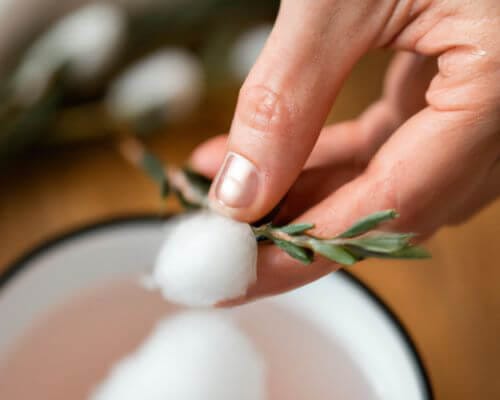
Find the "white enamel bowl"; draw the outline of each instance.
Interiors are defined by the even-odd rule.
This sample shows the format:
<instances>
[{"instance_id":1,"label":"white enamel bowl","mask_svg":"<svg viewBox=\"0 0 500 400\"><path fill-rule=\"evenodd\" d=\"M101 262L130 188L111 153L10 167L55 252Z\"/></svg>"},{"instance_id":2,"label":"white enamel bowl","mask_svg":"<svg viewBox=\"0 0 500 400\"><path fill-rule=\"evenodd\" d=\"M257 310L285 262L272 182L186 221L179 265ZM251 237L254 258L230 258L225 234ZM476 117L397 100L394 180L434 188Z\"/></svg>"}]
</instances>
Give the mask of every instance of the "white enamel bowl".
<instances>
[{"instance_id":1,"label":"white enamel bowl","mask_svg":"<svg viewBox=\"0 0 500 400\"><path fill-rule=\"evenodd\" d=\"M180 311L139 286L137 278L148 271L164 234L164 223L152 218L132 218L97 225L66 235L40 247L14 265L0 279L0 398L31 396L42 399L85 399L113 363L135 348L147 335L158 318ZM254 341L268 363L270 400L282 399L293 400L359 399L368 400L429 400L432 396L426 373L408 336L386 307L366 288L346 273L336 273L297 291L228 311ZM11 377L2 384L2 375Z\"/></svg>"}]
</instances>

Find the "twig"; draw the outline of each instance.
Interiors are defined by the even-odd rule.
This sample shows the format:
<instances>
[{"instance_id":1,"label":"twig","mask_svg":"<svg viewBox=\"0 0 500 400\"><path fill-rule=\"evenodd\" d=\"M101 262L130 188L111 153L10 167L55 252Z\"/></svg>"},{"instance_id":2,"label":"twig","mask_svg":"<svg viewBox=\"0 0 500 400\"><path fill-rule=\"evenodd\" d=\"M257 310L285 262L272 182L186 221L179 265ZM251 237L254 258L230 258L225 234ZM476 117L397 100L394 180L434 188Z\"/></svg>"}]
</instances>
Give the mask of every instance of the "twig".
<instances>
[{"instance_id":1,"label":"twig","mask_svg":"<svg viewBox=\"0 0 500 400\"><path fill-rule=\"evenodd\" d=\"M414 259L429 258L429 254L425 249L415 246L412 242L415 235L411 233L397 233L378 231L381 224L399 217L395 210L384 210L372 214L359 220L348 229L333 238L320 238L308 233L315 225L308 223L293 224L279 227L269 224L251 227L258 241L267 241L273 243L294 258L305 264L311 264L316 254L343 265L352 265L366 258L399 258ZM138 139L130 135L125 135L120 139L118 147L122 155L132 164L142 170L159 185L163 198L172 192L185 208L206 208L208 204L207 196L211 181L191 170L165 165L145 148Z\"/></svg>"}]
</instances>

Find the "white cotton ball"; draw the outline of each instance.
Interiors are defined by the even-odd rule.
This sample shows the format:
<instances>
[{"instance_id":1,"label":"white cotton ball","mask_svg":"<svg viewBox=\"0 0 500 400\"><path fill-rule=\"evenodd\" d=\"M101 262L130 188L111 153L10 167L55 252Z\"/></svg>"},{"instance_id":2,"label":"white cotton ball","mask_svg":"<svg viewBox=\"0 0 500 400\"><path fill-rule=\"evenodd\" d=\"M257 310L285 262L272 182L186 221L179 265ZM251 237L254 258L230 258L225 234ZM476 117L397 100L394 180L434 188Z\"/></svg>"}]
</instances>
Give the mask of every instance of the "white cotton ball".
<instances>
[{"instance_id":1,"label":"white cotton ball","mask_svg":"<svg viewBox=\"0 0 500 400\"><path fill-rule=\"evenodd\" d=\"M113 82L106 101L110 113L120 119L135 119L157 110L164 110L169 119L177 120L191 113L199 103L203 94L204 80L202 67L198 59L190 53L182 49L172 48L159 51L140 61L130 67Z\"/></svg>"},{"instance_id":2,"label":"white cotton ball","mask_svg":"<svg viewBox=\"0 0 500 400\"><path fill-rule=\"evenodd\" d=\"M272 29L272 25L261 25L245 32L240 36L237 39L233 45L229 55L230 59L230 68L235 77L241 80L244 80L250 71L258 57L266 42Z\"/></svg>"},{"instance_id":3,"label":"white cotton ball","mask_svg":"<svg viewBox=\"0 0 500 400\"><path fill-rule=\"evenodd\" d=\"M126 16L122 9L115 5L106 3L93 3L79 9L60 20L31 46L24 58L15 79L15 84L20 100L29 103L38 97L44 90L53 73L67 62L69 66L68 74L71 79L78 83L85 83L97 77L115 58L125 37L126 25Z\"/></svg>"},{"instance_id":4,"label":"white cotton ball","mask_svg":"<svg viewBox=\"0 0 500 400\"><path fill-rule=\"evenodd\" d=\"M106 379L89 399L94 400L164 400L168 399L185 400L266 400L265 363L251 341L226 317L216 312L187 312L159 323L154 332L136 352L117 364Z\"/></svg>"},{"instance_id":5,"label":"white cotton ball","mask_svg":"<svg viewBox=\"0 0 500 400\"><path fill-rule=\"evenodd\" d=\"M155 263L153 277L157 285L162 291L165 298L173 302L191 306L211 306L221 301L235 298L245 294L249 285L256 281L257 244L251 227L247 224L236 221L209 211L202 211L189 214L179 218L168 232Z\"/></svg>"}]
</instances>

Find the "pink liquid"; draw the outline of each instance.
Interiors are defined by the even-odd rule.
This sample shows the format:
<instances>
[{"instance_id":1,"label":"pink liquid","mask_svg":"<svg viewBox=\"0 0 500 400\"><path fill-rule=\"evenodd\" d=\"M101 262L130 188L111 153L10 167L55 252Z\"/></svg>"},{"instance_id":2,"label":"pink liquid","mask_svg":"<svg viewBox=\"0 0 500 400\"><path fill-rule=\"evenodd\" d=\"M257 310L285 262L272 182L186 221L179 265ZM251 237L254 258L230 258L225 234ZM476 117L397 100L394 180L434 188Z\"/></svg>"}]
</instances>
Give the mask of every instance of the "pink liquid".
<instances>
[{"instance_id":1,"label":"pink liquid","mask_svg":"<svg viewBox=\"0 0 500 400\"><path fill-rule=\"evenodd\" d=\"M134 282L120 282L82 293L60 306L50 311L34 322L29 332L19 339L4 359L0 359L0 400L70 400L87 399L92 390L106 377L111 366L136 348L149 334L158 320L180 310L164 302L159 295L147 292ZM327 337L299 317L277 306L258 304L237 308L234 312L237 322L252 339L263 355L268 365L268 387L270 400L372 399L370 388L363 379L353 360L349 358L333 338Z\"/></svg>"}]
</instances>

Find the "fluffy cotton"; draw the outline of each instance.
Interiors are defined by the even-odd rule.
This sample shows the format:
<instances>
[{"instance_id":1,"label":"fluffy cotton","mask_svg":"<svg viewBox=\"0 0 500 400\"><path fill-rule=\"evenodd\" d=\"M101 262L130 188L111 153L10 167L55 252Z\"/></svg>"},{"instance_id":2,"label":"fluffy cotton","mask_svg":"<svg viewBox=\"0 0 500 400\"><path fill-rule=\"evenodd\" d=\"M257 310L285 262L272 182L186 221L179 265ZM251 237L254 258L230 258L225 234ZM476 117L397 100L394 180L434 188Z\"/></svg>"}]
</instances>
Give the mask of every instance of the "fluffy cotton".
<instances>
[{"instance_id":1,"label":"fluffy cotton","mask_svg":"<svg viewBox=\"0 0 500 400\"><path fill-rule=\"evenodd\" d=\"M204 78L201 65L197 58L185 50L174 48L159 51L131 66L112 84L106 103L111 114L120 119L134 119L139 118L153 111L164 110L171 120L179 119L189 114L198 104L203 94Z\"/></svg>"},{"instance_id":2,"label":"fluffy cotton","mask_svg":"<svg viewBox=\"0 0 500 400\"><path fill-rule=\"evenodd\" d=\"M92 400L163 400L169 399L184 400L266 400L265 363L248 337L235 326L227 317L215 312L195 312L191 311L159 323L154 332L136 352L117 364L106 379L90 398Z\"/></svg>"},{"instance_id":3,"label":"fluffy cotton","mask_svg":"<svg viewBox=\"0 0 500 400\"><path fill-rule=\"evenodd\" d=\"M173 302L194 307L211 306L221 301L235 298L245 294L250 284L256 281L257 244L251 228L248 224L242 223L208 211L193 213L180 217L167 232L167 236L157 257L153 273L153 279L162 292L165 298Z\"/></svg>"},{"instance_id":4,"label":"fluffy cotton","mask_svg":"<svg viewBox=\"0 0 500 400\"><path fill-rule=\"evenodd\" d=\"M126 27L126 15L118 6L106 3L94 3L84 7L65 17L53 26L50 30L34 43L27 53L15 78L15 83L20 101L28 103L37 98L44 89L54 72L65 63L69 64L69 75L75 82L84 83L96 78L114 59L125 37Z\"/></svg>"},{"instance_id":5,"label":"fluffy cotton","mask_svg":"<svg viewBox=\"0 0 500 400\"><path fill-rule=\"evenodd\" d=\"M230 65L232 73L240 80L244 80L250 71L264 46L269 36L272 29L272 25L260 25L245 32L235 41L230 52Z\"/></svg>"}]
</instances>

